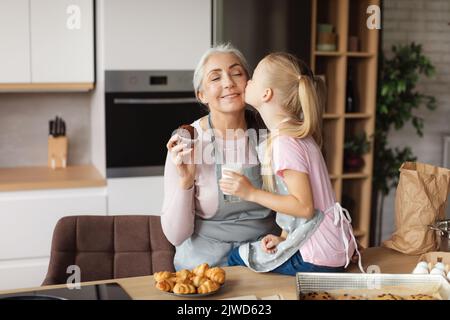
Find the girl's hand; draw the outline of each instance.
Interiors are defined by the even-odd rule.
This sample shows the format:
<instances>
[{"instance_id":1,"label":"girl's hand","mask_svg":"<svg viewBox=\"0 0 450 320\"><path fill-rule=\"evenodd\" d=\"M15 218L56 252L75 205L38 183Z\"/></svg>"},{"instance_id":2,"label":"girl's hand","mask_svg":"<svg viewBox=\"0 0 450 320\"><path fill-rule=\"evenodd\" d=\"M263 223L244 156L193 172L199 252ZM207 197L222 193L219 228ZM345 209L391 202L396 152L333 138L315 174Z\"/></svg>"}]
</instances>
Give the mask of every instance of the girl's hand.
<instances>
[{"instance_id":1,"label":"girl's hand","mask_svg":"<svg viewBox=\"0 0 450 320\"><path fill-rule=\"evenodd\" d=\"M178 174L180 178L180 184L181 188L185 189L189 189L193 186L195 178L195 166L193 158L193 148L187 148L187 144L180 144L181 138L175 133L169 140L166 146L171 156L171 158L176 167Z\"/></svg>"},{"instance_id":2,"label":"girl's hand","mask_svg":"<svg viewBox=\"0 0 450 320\"><path fill-rule=\"evenodd\" d=\"M225 174L219 182L220 187L223 193L233 195L245 200L249 201L252 194L256 189L251 183L246 176L230 171L223 170L227 173Z\"/></svg>"},{"instance_id":3,"label":"girl's hand","mask_svg":"<svg viewBox=\"0 0 450 320\"><path fill-rule=\"evenodd\" d=\"M277 250L276 248L278 244L285 240L284 238L270 234L268 234L261 240L261 244L264 251L271 254L275 253Z\"/></svg>"}]
</instances>

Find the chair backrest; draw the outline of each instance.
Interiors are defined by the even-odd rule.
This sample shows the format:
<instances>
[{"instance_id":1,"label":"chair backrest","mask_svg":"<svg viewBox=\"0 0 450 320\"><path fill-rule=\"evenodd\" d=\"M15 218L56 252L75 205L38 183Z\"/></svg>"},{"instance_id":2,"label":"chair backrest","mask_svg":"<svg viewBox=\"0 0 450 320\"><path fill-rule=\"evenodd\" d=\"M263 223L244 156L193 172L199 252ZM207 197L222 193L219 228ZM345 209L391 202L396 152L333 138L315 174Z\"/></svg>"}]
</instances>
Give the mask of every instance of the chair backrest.
<instances>
[{"instance_id":1,"label":"chair backrest","mask_svg":"<svg viewBox=\"0 0 450 320\"><path fill-rule=\"evenodd\" d=\"M54 229L49 267L43 285L60 284L66 283L68 278L73 275L73 270L68 273L68 267L74 265L80 267L81 282L89 281L128 277L150 275L156 272L165 270L170 271L175 271L173 261L175 250L166 238L162 230L159 216L135 215L137 216L69 216L61 218Z\"/></svg>"}]
</instances>

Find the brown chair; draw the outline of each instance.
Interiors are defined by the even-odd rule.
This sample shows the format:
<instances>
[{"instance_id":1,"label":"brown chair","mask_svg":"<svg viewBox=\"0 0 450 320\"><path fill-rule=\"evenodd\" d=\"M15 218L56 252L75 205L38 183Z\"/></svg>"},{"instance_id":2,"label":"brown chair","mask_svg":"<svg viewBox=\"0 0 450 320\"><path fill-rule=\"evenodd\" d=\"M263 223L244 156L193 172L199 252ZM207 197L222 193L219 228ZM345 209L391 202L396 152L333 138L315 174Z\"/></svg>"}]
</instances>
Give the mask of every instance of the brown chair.
<instances>
[{"instance_id":1,"label":"brown chair","mask_svg":"<svg viewBox=\"0 0 450 320\"><path fill-rule=\"evenodd\" d=\"M76 265L81 269L81 282L118 278L149 275L161 270L175 271L173 261L175 250L163 234L159 216L135 215L137 216L69 216L61 218L54 229L49 267L43 285L62 284L74 273L67 273L67 268L72 265Z\"/></svg>"}]
</instances>

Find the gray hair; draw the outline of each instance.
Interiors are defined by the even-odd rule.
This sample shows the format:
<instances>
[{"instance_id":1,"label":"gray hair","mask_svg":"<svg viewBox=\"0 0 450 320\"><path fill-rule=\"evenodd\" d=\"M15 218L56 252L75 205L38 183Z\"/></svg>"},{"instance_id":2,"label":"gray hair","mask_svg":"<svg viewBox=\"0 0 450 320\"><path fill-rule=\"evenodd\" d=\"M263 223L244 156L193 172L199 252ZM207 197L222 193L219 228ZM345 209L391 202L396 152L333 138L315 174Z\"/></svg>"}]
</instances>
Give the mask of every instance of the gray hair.
<instances>
[{"instance_id":1,"label":"gray hair","mask_svg":"<svg viewBox=\"0 0 450 320\"><path fill-rule=\"evenodd\" d=\"M243 54L237 49L229 43L225 43L227 44L222 44L216 45L208 49L202 56L194 72L193 80L193 84L195 91L196 98L198 93L201 89L201 85L203 80L204 74L204 66L209 58L211 56L215 54L222 53L234 54L240 62L246 74L248 79L250 74L248 64Z\"/></svg>"}]
</instances>

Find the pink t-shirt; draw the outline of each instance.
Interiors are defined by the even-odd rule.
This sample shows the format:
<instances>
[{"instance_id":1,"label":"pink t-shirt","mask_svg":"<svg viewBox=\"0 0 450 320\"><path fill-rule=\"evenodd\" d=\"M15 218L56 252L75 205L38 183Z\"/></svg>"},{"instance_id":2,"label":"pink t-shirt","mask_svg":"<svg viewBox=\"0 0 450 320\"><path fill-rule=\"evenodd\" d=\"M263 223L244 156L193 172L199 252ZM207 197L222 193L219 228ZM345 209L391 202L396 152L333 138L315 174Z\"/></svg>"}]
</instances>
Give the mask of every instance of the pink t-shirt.
<instances>
[{"instance_id":1,"label":"pink t-shirt","mask_svg":"<svg viewBox=\"0 0 450 320\"><path fill-rule=\"evenodd\" d=\"M284 136L280 136L274 139L273 148L273 164L274 172L282 178L284 170L289 169L308 174L313 195L314 207L325 213L324 219L312 236L301 246L300 252L304 261L321 266L338 267L346 265L346 252L340 224L334 226L334 216L333 211L324 212L336 203L335 196L330 181L327 168L320 149L312 137L300 139ZM355 249L354 243L351 239L351 229L344 223L344 231L349 244L348 253L351 258Z\"/></svg>"}]
</instances>

